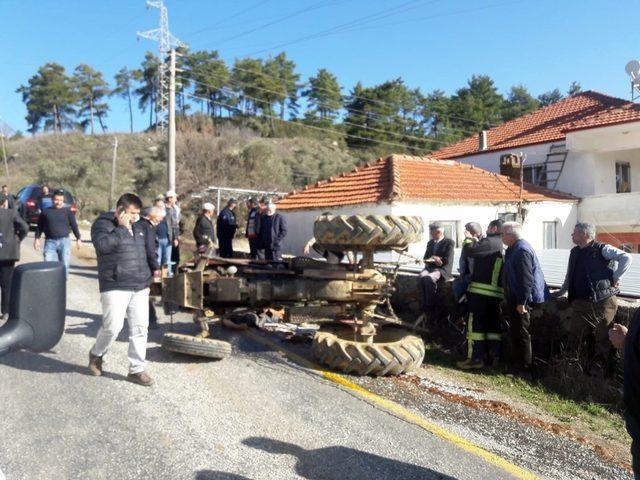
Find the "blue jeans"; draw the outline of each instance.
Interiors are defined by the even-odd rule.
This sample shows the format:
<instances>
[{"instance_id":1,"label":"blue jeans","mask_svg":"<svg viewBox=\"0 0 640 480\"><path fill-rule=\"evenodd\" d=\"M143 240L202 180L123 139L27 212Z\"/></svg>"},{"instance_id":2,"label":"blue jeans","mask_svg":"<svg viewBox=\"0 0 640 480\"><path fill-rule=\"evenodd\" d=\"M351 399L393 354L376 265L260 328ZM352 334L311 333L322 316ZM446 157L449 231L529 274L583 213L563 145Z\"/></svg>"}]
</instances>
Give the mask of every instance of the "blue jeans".
<instances>
[{"instance_id":1,"label":"blue jeans","mask_svg":"<svg viewBox=\"0 0 640 480\"><path fill-rule=\"evenodd\" d=\"M69 237L63 237L65 238L53 239L46 239L44 245L43 254L44 252L44 261L57 262L61 262L64 264L66 277L68 278L70 262L71 246L71 241Z\"/></svg>"},{"instance_id":2,"label":"blue jeans","mask_svg":"<svg viewBox=\"0 0 640 480\"><path fill-rule=\"evenodd\" d=\"M158 238L158 247L157 252L158 262L161 266L166 265L168 266L168 274L171 275L172 269L171 263L171 259L172 245L168 238Z\"/></svg>"}]
</instances>

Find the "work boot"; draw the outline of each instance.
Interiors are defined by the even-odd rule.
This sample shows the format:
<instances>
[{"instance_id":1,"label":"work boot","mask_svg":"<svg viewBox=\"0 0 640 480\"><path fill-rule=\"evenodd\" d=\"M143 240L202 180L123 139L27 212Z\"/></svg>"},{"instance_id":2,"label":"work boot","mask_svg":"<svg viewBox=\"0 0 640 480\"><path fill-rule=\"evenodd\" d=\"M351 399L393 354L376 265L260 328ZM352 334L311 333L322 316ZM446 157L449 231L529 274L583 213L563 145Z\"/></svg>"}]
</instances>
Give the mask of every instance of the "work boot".
<instances>
[{"instance_id":1,"label":"work boot","mask_svg":"<svg viewBox=\"0 0 640 480\"><path fill-rule=\"evenodd\" d=\"M102 376L102 367L103 361L102 357L94 355L90 351L89 358L89 366L90 374L94 376Z\"/></svg>"},{"instance_id":2,"label":"work boot","mask_svg":"<svg viewBox=\"0 0 640 480\"><path fill-rule=\"evenodd\" d=\"M154 384L153 380L146 372L142 371L142 372L128 374L127 379L132 382L144 386L150 386Z\"/></svg>"},{"instance_id":3,"label":"work boot","mask_svg":"<svg viewBox=\"0 0 640 480\"><path fill-rule=\"evenodd\" d=\"M468 370L481 369L485 366L483 362L479 360L469 359L465 359L467 360L457 362L457 367L463 370Z\"/></svg>"}]
</instances>

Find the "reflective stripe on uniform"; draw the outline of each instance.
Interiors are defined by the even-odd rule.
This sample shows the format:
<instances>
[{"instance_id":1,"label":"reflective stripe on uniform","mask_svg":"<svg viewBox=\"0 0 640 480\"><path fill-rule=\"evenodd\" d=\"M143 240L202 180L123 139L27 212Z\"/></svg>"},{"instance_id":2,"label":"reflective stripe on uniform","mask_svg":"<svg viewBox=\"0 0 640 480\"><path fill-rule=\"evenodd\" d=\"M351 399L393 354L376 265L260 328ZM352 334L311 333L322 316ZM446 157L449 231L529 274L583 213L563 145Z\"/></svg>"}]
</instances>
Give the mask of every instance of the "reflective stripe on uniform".
<instances>
[{"instance_id":1,"label":"reflective stripe on uniform","mask_svg":"<svg viewBox=\"0 0 640 480\"><path fill-rule=\"evenodd\" d=\"M467 330L467 358L470 359L472 358L473 348L473 343L474 339L472 338L474 334L473 331L473 314L469 312L469 316Z\"/></svg>"},{"instance_id":2,"label":"reflective stripe on uniform","mask_svg":"<svg viewBox=\"0 0 640 480\"><path fill-rule=\"evenodd\" d=\"M498 284L503 263L503 259L501 257L496 259L493 269L491 283L489 284L478 282L471 282L468 288L468 291L475 294L499 298L504 298L504 292L503 288L498 286Z\"/></svg>"}]
</instances>

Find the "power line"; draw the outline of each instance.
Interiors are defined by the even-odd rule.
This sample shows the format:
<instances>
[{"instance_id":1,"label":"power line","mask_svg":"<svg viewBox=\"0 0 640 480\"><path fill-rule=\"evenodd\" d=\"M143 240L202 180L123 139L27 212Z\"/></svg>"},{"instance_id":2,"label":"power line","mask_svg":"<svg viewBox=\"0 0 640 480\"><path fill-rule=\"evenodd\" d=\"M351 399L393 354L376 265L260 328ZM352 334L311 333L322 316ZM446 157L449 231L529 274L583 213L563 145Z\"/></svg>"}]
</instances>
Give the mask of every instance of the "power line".
<instances>
[{"instance_id":1,"label":"power line","mask_svg":"<svg viewBox=\"0 0 640 480\"><path fill-rule=\"evenodd\" d=\"M420 3L420 0L412 0L395 7L354 19L350 21L310 35L306 35L297 39L291 41L285 42L268 47L249 53L248 55L263 53L267 51L307 40L324 36L334 33L338 33L342 30L358 24L365 24L373 22L408 11L413 10L421 6L412 4ZM433 0L427 4L436 3L443 0Z\"/></svg>"},{"instance_id":2,"label":"power line","mask_svg":"<svg viewBox=\"0 0 640 480\"><path fill-rule=\"evenodd\" d=\"M230 84L240 86L249 86L254 89L271 93L278 95L283 95L283 92L276 91L257 86L252 85L228 78L212 73L207 73L207 75L223 80ZM393 119L392 115L383 115L378 112L366 112L353 108L348 107L344 104L339 108L351 113L369 115L379 118ZM188 77L180 76L178 78L188 81L192 81L197 84L209 87L215 90L221 90L225 88L225 86L218 87ZM456 128L457 131L473 135L478 133ZM300 88L304 88L305 85L309 87L309 83L299 85ZM341 96L341 100L344 102L349 97ZM389 103L388 105L398 108L398 106ZM247 98L255 98L250 96L243 95ZM349 122L344 121L341 123L349 124ZM276 77L268 77L272 79ZM324 91L328 89L320 89ZM358 99L362 97L354 97ZM447 142L439 142L442 143L449 143ZM244 70L250 72L250 70Z\"/></svg>"},{"instance_id":3,"label":"power line","mask_svg":"<svg viewBox=\"0 0 640 480\"><path fill-rule=\"evenodd\" d=\"M223 43L243 37L282 22L290 18L292 18L316 9L323 8L329 4L325 1L321 1L301 9L295 11L271 21L250 29L244 31L229 37L224 38L216 42L216 46Z\"/></svg>"},{"instance_id":4,"label":"power line","mask_svg":"<svg viewBox=\"0 0 640 480\"><path fill-rule=\"evenodd\" d=\"M350 94L348 95L343 95L342 98L347 99L354 98L385 106L389 106L394 108L398 108L398 105L372 98ZM246 69L234 65L232 69L261 76L268 79L275 80L281 80L280 78L269 75L259 71ZM451 116L447 114L439 114L439 116L447 118L454 118L460 120L462 120L480 125L484 125L484 123L479 121L463 117ZM314 87L318 90L328 92L332 91L323 87ZM310 87L310 83L306 82L307 83L299 84L300 88ZM474 134L478 132L473 132Z\"/></svg>"},{"instance_id":5,"label":"power line","mask_svg":"<svg viewBox=\"0 0 640 480\"><path fill-rule=\"evenodd\" d=\"M434 139L430 137L419 137L404 133L390 131L364 125L353 123L342 119L341 124L344 125L349 125L371 131L383 133L389 135L393 135L401 138L412 139L424 142L440 143L448 146L451 142ZM241 95L245 99L249 99L257 103L263 103L264 100L248 95ZM225 93L229 92L229 88L224 86L216 89ZM206 99L206 97L197 97L205 101L211 102L213 100ZM236 92L230 91L230 95L240 95ZM201 82L196 82L205 85L212 86Z\"/></svg>"},{"instance_id":6,"label":"power line","mask_svg":"<svg viewBox=\"0 0 640 480\"><path fill-rule=\"evenodd\" d=\"M258 117L260 116L305 128L326 132L343 136L356 139L364 140L396 147L406 148L415 150L417 148L397 143L384 141L341 132L331 129L319 127L298 122L292 122L287 120L283 120L276 116L264 113L260 115L256 114L252 116ZM209 102L223 107L241 112L246 115L242 108L232 105L212 100L187 93L186 95L192 98Z\"/></svg>"},{"instance_id":7,"label":"power line","mask_svg":"<svg viewBox=\"0 0 640 480\"><path fill-rule=\"evenodd\" d=\"M183 37L188 37L200 34L201 33L212 30L217 27L227 22L245 14L267 3L272 0L262 0L234 14L219 21L208 27L203 28L187 34Z\"/></svg>"}]
</instances>

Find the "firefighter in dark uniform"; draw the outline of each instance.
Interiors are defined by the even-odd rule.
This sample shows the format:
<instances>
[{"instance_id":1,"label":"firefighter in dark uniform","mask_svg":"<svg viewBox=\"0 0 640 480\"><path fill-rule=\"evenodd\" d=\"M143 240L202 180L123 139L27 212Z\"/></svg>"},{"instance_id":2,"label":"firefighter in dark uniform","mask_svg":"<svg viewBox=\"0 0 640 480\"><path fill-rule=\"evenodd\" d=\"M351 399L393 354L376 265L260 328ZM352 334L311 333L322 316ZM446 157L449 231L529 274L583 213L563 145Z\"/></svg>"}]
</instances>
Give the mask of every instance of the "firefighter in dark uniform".
<instances>
[{"instance_id":1,"label":"firefighter in dark uniform","mask_svg":"<svg viewBox=\"0 0 640 480\"><path fill-rule=\"evenodd\" d=\"M464 250L467 257L473 260L473 268L471 272L471 279L467 292L468 303L470 311L467 332L468 354L467 359L457 363L458 367L462 369L481 369L488 365L493 367L499 361L501 338L500 305L504 296L502 285L503 247L501 236L502 221L494 220L489 225L486 237L465 246Z\"/></svg>"}]
</instances>

